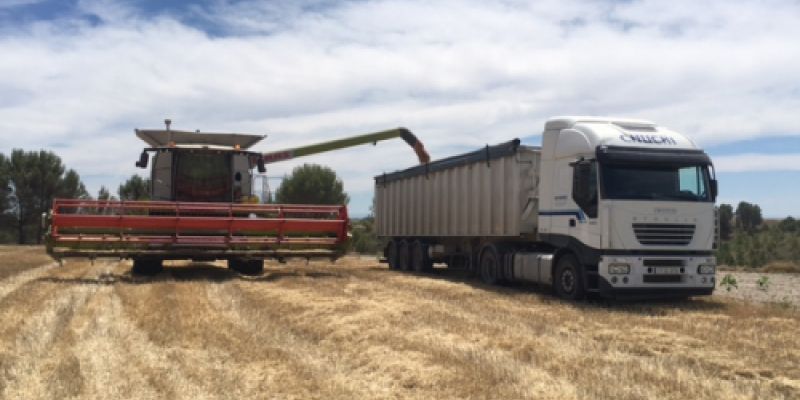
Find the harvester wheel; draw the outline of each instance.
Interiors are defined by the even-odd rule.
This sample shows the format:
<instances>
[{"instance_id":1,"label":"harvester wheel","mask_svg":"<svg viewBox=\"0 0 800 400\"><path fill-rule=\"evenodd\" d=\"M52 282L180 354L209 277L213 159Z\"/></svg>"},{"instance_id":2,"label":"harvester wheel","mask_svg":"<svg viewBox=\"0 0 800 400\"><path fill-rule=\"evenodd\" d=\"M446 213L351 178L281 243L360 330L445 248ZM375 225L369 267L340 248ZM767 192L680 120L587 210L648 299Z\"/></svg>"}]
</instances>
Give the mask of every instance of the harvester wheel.
<instances>
[{"instance_id":1,"label":"harvester wheel","mask_svg":"<svg viewBox=\"0 0 800 400\"><path fill-rule=\"evenodd\" d=\"M410 260L412 269L417 272L430 272L432 269L432 263L429 256L428 251L428 245L420 240L413 242L411 249Z\"/></svg>"},{"instance_id":2,"label":"harvester wheel","mask_svg":"<svg viewBox=\"0 0 800 400\"><path fill-rule=\"evenodd\" d=\"M264 259L228 259L228 266L230 269L240 273L244 275L257 275L262 273L264 268Z\"/></svg>"},{"instance_id":3,"label":"harvester wheel","mask_svg":"<svg viewBox=\"0 0 800 400\"><path fill-rule=\"evenodd\" d=\"M139 275L155 275L163 269L163 261L159 259L134 259L133 264L132 273Z\"/></svg>"},{"instance_id":4,"label":"harvester wheel","mask_svg":"<svg viewBox=\"0 0 800 400\"><path fill-rule=\"evenodd\" d=\"M399 242L398 251L397 262L399 270L408 271L411 269L410 260L410 246L408 241L404 240Z\"/></svg>"}]
</instances>

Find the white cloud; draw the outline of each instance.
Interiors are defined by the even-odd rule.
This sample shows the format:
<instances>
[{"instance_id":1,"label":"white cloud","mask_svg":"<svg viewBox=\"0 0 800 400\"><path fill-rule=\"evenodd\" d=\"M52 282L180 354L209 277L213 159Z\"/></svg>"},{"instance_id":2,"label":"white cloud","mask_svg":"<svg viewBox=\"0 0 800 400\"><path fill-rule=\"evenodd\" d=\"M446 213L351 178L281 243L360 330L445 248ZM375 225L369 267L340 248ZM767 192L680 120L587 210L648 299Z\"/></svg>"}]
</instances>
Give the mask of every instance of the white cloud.
<instances>
[{"instance_id":1,"label":"white cloud","mask_svg":"<svg viewBox=\"0 0 800 400\"><path fill-rule=\"evenodd\" d=\"M181 15L141 16L136 10L112 1L81 1L77 15L90 13L104 22L96 26L75 17L17 27L0 37L0 153L15 148L52 148L83 175L108 176L107 186L116 187L118 177L137 172L132 165L140 147L131 130L136 127L159 127L164 116L173 118L176 128L270 133L261 149L274 149L403 125L417 133L435 157L451 155L454 151L538 133L549 115L580 114L614 115L647 118L686 133L704 145L767 135L800 133L800 60L798 4L790 1L630 2L548 1L404 1L314 2L299 6L294 2L218 2L211 8L192 7L191 15L230 35L212 36L182 22ZM372 175L414 164L413 154L401 143L384 143L369 151L359 148L308 159L331 166L343 175L348 190L368 194ZM281 174L304 160L272 166L270 174Z\"/></svg>"},{"instance_id":2,"label":"white cloud","mask_svg":"<svg viewBox=\"0 0 800 400\"><path fill-rule=\"evenodd\" d=\"M713 157L715 169L719 172L748 172L771 171L800 171L800 153L786 154L762 154L748 153L743 154L720 156Z\"/></svg>"}]
</instances>

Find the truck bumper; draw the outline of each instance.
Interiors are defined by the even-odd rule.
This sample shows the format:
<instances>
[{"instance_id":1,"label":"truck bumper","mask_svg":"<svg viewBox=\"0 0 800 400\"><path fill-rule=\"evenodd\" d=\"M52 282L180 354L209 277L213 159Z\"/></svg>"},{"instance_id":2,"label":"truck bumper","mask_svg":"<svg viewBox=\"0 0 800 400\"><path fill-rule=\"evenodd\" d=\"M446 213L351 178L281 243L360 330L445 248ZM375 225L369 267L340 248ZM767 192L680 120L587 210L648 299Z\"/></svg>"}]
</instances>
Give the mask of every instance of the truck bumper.
<instances>
[{"instance_id":1,"label":"truck bumper","mask_svg":"<svg viewBox=\"0 0 800 400\"><path fill-rule=\"evenodd\" d=\"M598 289L601 296L606 298L623 299L651 299L711 295L715 287L716 280L713 270L716 265L715 257L681 256L670 255L666 256L651 255L645 256L620 256L614 255L601 257L598 267ZM628 266L628 273L610 273L614 266ZM712 266L712 273L701 273L701 266Z\"/></svg>"},{"instance_id":2,"label":"truck bumper","mask_svg":"<svg viewBox=\"0 0 800 400\"><path fill-rule=\"evenodd\" d=\"M598 284L600 295L605 298L622 300L627 299L654 299L681 298L693 296L704 296L713 294L714 287L706 288L685 287L635 288L620 288L612 286L605 278L600 277Z\"/></svg>"}]
</instances>

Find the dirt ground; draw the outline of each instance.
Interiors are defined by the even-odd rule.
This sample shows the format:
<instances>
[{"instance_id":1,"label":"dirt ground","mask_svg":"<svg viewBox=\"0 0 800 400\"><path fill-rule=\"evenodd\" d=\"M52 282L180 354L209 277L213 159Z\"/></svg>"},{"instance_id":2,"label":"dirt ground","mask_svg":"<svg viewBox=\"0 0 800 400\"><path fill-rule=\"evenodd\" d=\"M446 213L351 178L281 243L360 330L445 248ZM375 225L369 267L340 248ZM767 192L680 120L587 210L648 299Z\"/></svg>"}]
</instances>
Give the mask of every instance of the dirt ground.
<instances>
[{"instance_id":1,"label":"dirt ground","mask_svg":"<svg viewBox=\"0 0 800 400\"><path fill-rule=\"evenodd\" d=\"M467 281L446 270L423 276L393 272L369 258L350 257L336 262L269 264L261 277L243 277L215 264L186 264L171 266L153 278L131 277L129 261L72 261L60 267L41 256L42 249L0 247L0 397L5 399L76 398L170 398L203 399L221 398L332 399L372 398L621 399L800 399L800 314L796 307L746 302L722 296L678 302L616 303L597 302L567 303L531 286L498 288Z\"/></svg>"},{"instance_id":2,"label":"dirt ground","mask_svg":"<svg viewBox=\"0 0 800 400\"><path fill-rule=\"evenodd\" d=\"M736 279L737 286L729 291L724 287L718 287L715 291L715 296L728 297L743 300L748 302L771 303L784 306L800 307L800 274L792 273L768 273L733 271L719 271L717 275L718 282L728 273ZM765 284L762 286L757 283L766 276Z\"/></svg>"}]
</instances>

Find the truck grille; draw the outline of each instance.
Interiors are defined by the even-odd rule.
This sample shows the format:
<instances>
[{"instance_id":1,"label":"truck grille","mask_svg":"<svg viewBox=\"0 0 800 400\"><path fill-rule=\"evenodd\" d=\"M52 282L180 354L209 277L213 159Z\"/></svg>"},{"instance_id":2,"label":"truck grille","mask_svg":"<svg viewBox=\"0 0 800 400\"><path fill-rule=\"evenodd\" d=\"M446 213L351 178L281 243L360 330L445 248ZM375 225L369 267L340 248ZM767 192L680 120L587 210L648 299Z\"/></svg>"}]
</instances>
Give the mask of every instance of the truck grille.
<instances>
[{"instance_id":1,"label":"truck grille","mask_svg":"<svg viewBox=\"0 0 800 400\"><path fill-rule=\"evenodd\" d=\"M695 224L659 224L633 223L633 229L636 237L640 244L645 245L688 245L692 240L695 229Z\"/></svg>"}]
</instances>

